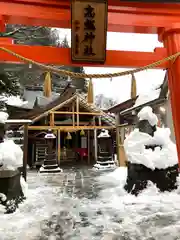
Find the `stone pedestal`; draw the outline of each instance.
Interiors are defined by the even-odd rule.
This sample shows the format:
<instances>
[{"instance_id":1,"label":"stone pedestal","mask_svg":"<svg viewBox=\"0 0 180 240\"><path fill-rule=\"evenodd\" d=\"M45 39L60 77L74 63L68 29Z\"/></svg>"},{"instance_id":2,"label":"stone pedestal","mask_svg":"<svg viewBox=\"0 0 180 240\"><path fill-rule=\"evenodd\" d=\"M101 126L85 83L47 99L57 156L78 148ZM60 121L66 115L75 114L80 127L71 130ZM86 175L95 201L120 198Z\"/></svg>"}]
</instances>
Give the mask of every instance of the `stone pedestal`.
<instances>
[{"instance_id":1,"label":"stone pedestal","mask_svg":"<svg viewBox=\"0 0 180 240\"><path fill-rule=\"evenodd\" d=\"M23 201L25 199L24 195L22 191L20 177L21 179L21 168L19 168L16 170L4 170L3 167L3 163L4 162L0 163L0 204L4 205L6 209L6 213L13 213L16 209L17 208L19 203ZM4 142L4 137L6 129L6 127L4 123L0 123L0 144ZM2 113L5 114L6 116L6 113ZM11 149L8 150L11 151Z\"/></svg>"},{"instance_id":2,"label":"stone pedestal","mask_svg":"<svg viewBox=\"0 0 180 240\"><path fill-rule=\"evenodd\" d=\"M143 166L143 161L139 164L128 162L128 175L126 184L124 187L127 192L136 195L141 191L146 188L148 181L150 181L156 185L158 189L162 192L167 191L171 191L177 188L178 166L175 155L173 155L175 160L173 166L162 169L157 168L158 165L155 166L156 168L152 170L153 169L147 168L144 164ZM141 119L137 124L137 128L139 129L139 132L142 132L154 137L155 132L158 131L157 127L158 120L156 115L152 111L151 107L144 107L138 114L138 118ZM154 138L149 145L142 143L139 145L134 146L134 149L139 149L136 153L135 151L136 157L139 155L143 156L143 152L141 149L150 149L150 151L154 151L157 146L163 151L163 142L165 141L159 140L157 142L157 138ZM127 136L126 142L127 146L129 140ZM159 135L160 139L164 137L164 135ZM161 161L167 161L164 157ZM133 154L131 157L131 161L133 161ZM131 137L131 144L133 140ZM167 151L171 151L168 148ZM146 120L142 117L147 118ZM136 135L135 144L137 137ZM130 151L129 155L132 153ZM174 152L171 153L174 154ZM160 144L155 144L158 143ZM153 158L152 161L153 163Z\"/></svg>"},{"instance_id":3,"label":"stone pedestal","mask_svg":"<svg viewBox=\"0 0 180 240\"><path fill-rule=\"evenodd\" d=\"M98 137L98 154L97 159L98 157L96 164L94 165L94 169L100 170L111 169L116 167L113 157L113 146L111 136L109 135L107 130L102 130Z\"/></svg>"},{"instance_id":4,"label":"stone pedestal","mask_svg":"<svg viewBox=\"0 0 180 240\"><path fill-rule=\"evenodd\" d=\"M45 158L44 162L39 171L41 172L39 173L55 173L62 172L62 169L60 169L57 163L57 156L55 151L54 153L53 146L53 142L56 137L52 132L50 129L49 131L45 136L46 141L47 145L47 149L46 151Z\"/></svg>"},{"instance_id":5,"label":"stone pedestal","mask_svg":"<svg viewBox=\"0 0 180 240\"><path fill-rule=\"evenodd\" d=\"M0 171L0 192L2 195L0 197L0 203L4 205L6 208L6 213L13 213L16 209L17 208L19 203L23 201L25 198L23 193L22 190L20 182L21 174L19 170L14 171L10 170L4 170ZM5 195L6 199L2 196Z\"/></svg>"},{"instance_id":6,"label":"stone pedestal","mask_svg":"<svg viewBox=\"0 0 180 240\"><path fill-rule=\"evenodd\" d=\"M62 172L62 169L60 169L57 163L57 160L56 153L54 153L50 152L52 153L47 153L46 156L46 158L43 165L41 167L39 171L41 172L39 173L53 173Z\"/></svg>"},{"instance_id":7,"label":"stone pedestal","mask_svg":"<svg viewBox=\"0 0 180 240\"><path fill-rule=\"evenodd\" d=\"M171 191L177 188L177 182L176 180L178 176L178 164L171 167L169 167L165 169L160 169L154 168L156 169L152 170L140 164L133 164L128 162L128 174L127 181L125 187L124 187L127 192L133 194L137 196L142 190L146 188L148 181L150 181L154 183L160 191L164 192L165 191Z\"/></svg>"},{"instance_id":8,"label":"stone pedestal","mask_svg":"<svg viewBox=\"0 0 180 240\"><path fill-rule=\"evenodd\" d=\"M115 168L116 166L114 161L112 157L112 155L111 155L107 152L100 152L98 155L98 159L95 165L94 164L94 168L99 169L108 169Z\"/></svg>"}]
</instances>

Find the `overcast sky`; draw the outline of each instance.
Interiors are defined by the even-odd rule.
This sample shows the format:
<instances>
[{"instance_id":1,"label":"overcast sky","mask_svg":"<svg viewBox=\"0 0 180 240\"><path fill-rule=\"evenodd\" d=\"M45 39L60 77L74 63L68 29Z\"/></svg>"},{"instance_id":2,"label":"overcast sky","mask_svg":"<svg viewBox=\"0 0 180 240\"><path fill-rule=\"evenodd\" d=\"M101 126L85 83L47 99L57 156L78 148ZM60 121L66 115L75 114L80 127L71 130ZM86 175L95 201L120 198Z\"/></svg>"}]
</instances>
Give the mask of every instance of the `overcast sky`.
<instances>
[{"instance_id":1,"label":"overcast sky","mask_svg":"<svg viewBox=\"0 0 180 240\"><path fill-rule=\"evenodd\" d=\"M116 33L108 33L107 42L107 50L118 50L141 51L153 51L155 47L159 47L163 45L158 42L157 35L149 34L138 34ZM107 96L116 99L119 103L126 100L130 98L130 90L131 76L122 76L124 77L119 77L111 79L94 79L94 87L95 95L102 93ZM162 70L148 70L136 74L135 76L137 81L137 90L138 94L141 93L146 92L155 87L159 85L163 82L165 72ZM128 70L121 68L104 68L86 67L85 69L86 73L105 73L121 71ZM62 39L66 35L69 42L70 42L70 30L59 29L60 36Z\"/></svg>"}]
</instances>

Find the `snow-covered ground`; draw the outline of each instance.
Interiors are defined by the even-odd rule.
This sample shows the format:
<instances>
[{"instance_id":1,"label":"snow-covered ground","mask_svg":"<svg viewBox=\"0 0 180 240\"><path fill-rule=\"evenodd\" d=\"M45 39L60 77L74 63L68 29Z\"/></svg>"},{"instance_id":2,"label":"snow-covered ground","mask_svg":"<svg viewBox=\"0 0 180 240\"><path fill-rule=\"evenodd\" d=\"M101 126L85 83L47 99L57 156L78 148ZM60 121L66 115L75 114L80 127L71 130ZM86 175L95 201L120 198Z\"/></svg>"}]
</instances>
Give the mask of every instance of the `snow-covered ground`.
<instances>
[{"instance_id":1,"label":"snow-covered ground","mask_svg":"<svg viewBox=\"0 0 180 240\"><path fill-rule=\"evenodd\" d=\"M157 240L161 239L166 240L173 240L178 239L180 228L180 188L170 193L159 193L155 186L149 185L149 187L137 197L131 195L124 192L122 185L126 177L126 168L118 168L112 173L105 173L99 177L99 172L96 173L87 169L66 170L62 173L46 177L33 172L28 173L28 182L29 186L28 195L28 200L21 204L19 210L12 214L8 215L0 214L0 240L12 240L16 239L21 240L49 240L64 240L92 240L104 240L109 239L113 240L117 239L124 240Z\"/></svg>"}]
</instances>

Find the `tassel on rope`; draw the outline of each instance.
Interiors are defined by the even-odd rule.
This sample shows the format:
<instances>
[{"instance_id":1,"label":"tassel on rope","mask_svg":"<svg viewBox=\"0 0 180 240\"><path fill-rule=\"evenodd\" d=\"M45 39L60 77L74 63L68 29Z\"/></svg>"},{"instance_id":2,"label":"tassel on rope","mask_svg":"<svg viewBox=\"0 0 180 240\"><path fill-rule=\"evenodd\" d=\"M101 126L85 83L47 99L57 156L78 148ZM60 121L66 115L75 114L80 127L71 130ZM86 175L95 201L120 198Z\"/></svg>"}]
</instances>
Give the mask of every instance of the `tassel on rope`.
<instances>
[{"instance_id":1,"label":"tassel on rope","mask_svg":"<svg viewBox=\"0 0 180 240\"><path fill-rule=\"evenodd\" d=\"M134 74L132 74L131 83L131 99L135 99L137 95L136 79Z\"/></svg>"},{"instance_id":2,"label":"tassel on rope","mask_svg":"<svg viewBox=\"0 0 180 240\"><path fill-rule=\"evenodd\" d=\"M67 135L66 139L69 140L73 139L72 138L71 134L68 132Z\"/></svg>"},{"instance_id":3,"label":"tassel on rope","mask_svg":"<svg viewBox=\"0 0 180 240\"><path fill-rule=\"evenodd\" d=\"M45 76L44 85L44 96L48 98L51 97L52 91L52 83L51 76L50 72L47 72Z\"/></svg>"},{"instance_id":4,"label":"tassel on rope","mask_svg":"<svg viewBox=\"0 0 180 240\"><path fill-rule=\"evenodd\" d=\"M84 130L82 129L80 133L80 136L84 136L85 134Z\"/></svg>"},{"instance_id":5,"label":"tassel on rope","mask_svg":"<svg viewBox=\"0 0 180 240\"><path fill-rule=\"evenodd\" d=\"M90 78L88 86L87 103L88 101L89 104L93 104L94 102L94 96L93 85L92 78Z\"/></svg>"}]
</instances>

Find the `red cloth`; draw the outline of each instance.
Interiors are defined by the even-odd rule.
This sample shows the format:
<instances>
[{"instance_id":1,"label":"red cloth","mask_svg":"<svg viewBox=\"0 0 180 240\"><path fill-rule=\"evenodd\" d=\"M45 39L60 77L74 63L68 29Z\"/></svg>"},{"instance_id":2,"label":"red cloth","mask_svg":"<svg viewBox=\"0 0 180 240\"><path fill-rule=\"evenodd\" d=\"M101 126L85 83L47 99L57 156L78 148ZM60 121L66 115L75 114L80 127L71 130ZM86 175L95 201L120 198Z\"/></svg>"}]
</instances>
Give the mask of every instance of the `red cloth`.
<instances>
[{"instance_id":1,"label":"red cloth","mask_svg":"<svg viewBox=\"0 0 180 240\"><path fill-rule=\"evenodd\" d=\"M83 157L87 156L88 155L87 150L87 148L77 148L76 150L77 154L78 152L80 156Z\"/></svg>"}]
</instances>

